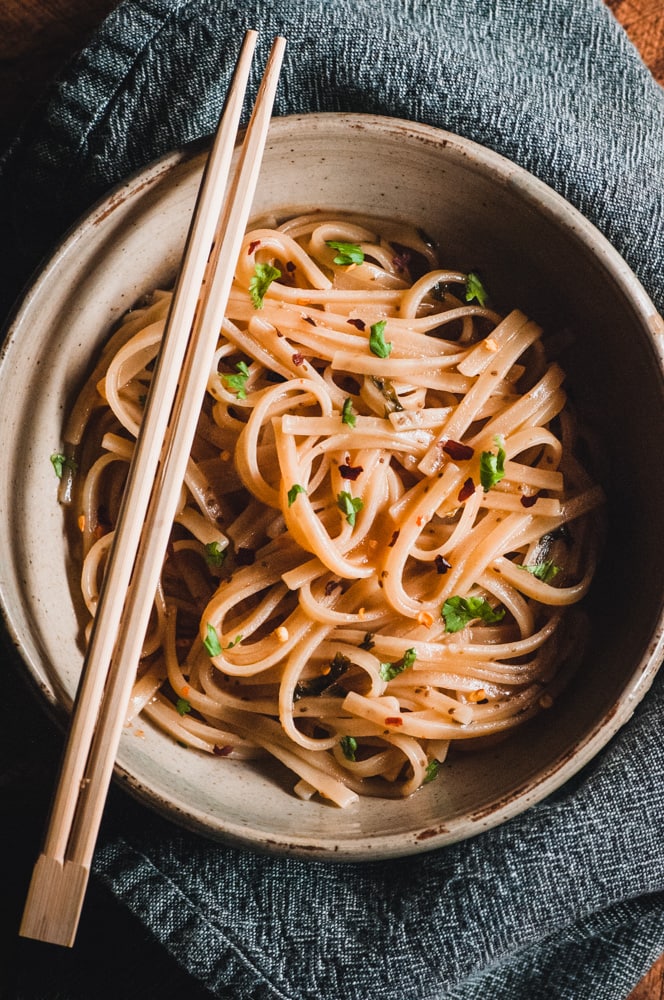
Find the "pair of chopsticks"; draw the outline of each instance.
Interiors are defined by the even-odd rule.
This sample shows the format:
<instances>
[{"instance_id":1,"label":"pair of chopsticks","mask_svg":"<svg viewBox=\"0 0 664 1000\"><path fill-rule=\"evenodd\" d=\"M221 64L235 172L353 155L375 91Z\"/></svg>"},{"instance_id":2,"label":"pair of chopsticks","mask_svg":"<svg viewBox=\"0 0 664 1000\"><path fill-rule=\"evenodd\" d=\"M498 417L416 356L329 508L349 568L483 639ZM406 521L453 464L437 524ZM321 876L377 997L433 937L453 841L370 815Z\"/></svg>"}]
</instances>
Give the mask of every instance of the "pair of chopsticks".
<instances>
[{"instance_id":1,"label":"pair of chopsticks","mask_svg":"<svg viewBox=\"0 0 664 1000\"><path fill-rule=\"evenodd\" d=\"M245 36L214 143L206 165L165 330L129 472L92 629L81 682L43 849L34 868L20 928L20 935L66 946L73 945L84 899L92 857L133 684L203 400L212 361L256 187L285 45L283 37L274 41L235 169L232 159L258 33L250 30Z\"/></svg>"}]
</instances>

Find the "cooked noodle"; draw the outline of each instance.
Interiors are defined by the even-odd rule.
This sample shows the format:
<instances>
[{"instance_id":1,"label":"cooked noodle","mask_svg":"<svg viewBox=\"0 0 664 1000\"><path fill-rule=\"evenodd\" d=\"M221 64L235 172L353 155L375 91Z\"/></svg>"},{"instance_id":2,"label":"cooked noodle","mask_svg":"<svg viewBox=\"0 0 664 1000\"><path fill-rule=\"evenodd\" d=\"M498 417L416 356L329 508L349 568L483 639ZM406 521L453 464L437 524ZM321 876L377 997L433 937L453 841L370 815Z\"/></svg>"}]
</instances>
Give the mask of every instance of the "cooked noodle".
<instances>
[{"instance_id":1,"label":"cooked noodle","mask_svg":"<svg viewBox=\"0 0 664 1000\"><path fill-rule=\"evenodd\" d=\"M487 306L474 276L439 268L429 243L408 227L356 217L315 214L252 230L244 241L158 593L128 720L141 712L185 746L236 759L269 754L295 773L298 796L320 795L343 807L363 794L404 797L432 778L451 745L495 738L552 704L573 631L560 621L588 589L597 557L596 509L604 498L573 455L574 424L567 410L561 368L546 359L539 327L516 309L504 317ZM130 312L113 336L72 411L66 430L66 451L80 466L75 506L83 543L82 591L92 617L128 467L171 297L159 290L147 305Z\"/></svg>"}]
</instances>

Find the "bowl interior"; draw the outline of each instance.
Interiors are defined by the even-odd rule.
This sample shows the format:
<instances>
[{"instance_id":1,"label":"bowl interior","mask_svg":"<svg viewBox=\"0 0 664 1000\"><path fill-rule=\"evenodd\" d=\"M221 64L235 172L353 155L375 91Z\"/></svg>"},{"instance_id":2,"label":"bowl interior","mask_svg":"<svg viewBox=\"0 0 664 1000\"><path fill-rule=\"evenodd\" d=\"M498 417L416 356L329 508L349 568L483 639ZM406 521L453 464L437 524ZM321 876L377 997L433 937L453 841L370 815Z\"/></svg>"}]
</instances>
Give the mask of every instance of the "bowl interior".
<instances>
[{"instance_id":1,"label":"bowl interior","mask_svg":"<svg viewBox=\"0 0 664 1000\"><path fill-rule=\"evenodd\" d=\"M589 459L609 498L609 530L604 558L588 601L592 629L578 668L556 707L493 748L456 756L439 778L406 801L368 800L346 810L294 798L284 773L185 751L148 724L124 731L117 774L145 799L182 823L234 843L310 857L354 859L407 854L469 836L518 812L556 788L592 757L632 712L654 676L661 646L662 580L655 540L664 535L664 467L652 460L664 431L661 323L640 285L602 237L560 198L512 164L472 144L430 128L366 116L316 115L274 120L254 208L256 215L338 207L414 222L439 244L441 261L454 268L480 270L499 308L520 308L554 332L564 332L568 392L590 431ZM0 375L0 429L10 470L0 486L0 587L7 626L36 682L53 705L70 706L82 664L81 631L75 575L65 544L64 521L49 456L59 449L63 417L95 353L121 315L145 293L171 283L186 234L205 154L186 150L163 159L116 191L77 228L50 261L26 297L6 342Z\"/></svg>"}]
</instances>

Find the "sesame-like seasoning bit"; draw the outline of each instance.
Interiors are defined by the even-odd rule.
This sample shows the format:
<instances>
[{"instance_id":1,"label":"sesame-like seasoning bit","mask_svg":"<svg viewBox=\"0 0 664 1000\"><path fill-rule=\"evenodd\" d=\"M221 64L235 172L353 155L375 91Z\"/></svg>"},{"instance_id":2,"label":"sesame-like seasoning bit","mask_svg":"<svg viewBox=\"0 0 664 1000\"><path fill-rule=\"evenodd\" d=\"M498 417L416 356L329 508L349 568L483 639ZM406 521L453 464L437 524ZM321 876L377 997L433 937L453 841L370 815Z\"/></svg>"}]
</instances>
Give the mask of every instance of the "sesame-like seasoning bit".
<instances>
[{"instance_id":1,"label":"sesame-like seasoning bit","mask_svg":"<svg viewBox=\"0 0 664 1000\"><path fill-rule=\"evenodd\" d=\"M226 450L225 450L221 452L220 457L221 461L222 461L226 462L230 460L231 456L231 455L230 451Z\"/></svg>"},{"instance_id":2,"label":"sesame-like seasoning bit","mask_svg":"<svg viewBox=\"0 0 664 1000\"><path fill-rule=\"evenodd\" d=\"M360 607L357 613L358 617L360 620L364 620L366 616L366 610L364 607Z\"/></svg>"},{"instance_id":3,"label":"sesame-like seasoning bit","mask_svg":"<svg viewBox=\"0 0 664 1000\"><path fill-rule=\"evenodd\" d=\"M539 704L542 709L548 709L552 707L553 703L553 699L551 695L545 692L539 699Z\"/></svg>"},{"instance_id":4,"label":"sesame-like seasoning bit","mask_svg":"<svg viewBox=\"0 0 664 1000\"><path fill-rule=\"evenodd\" d=\"M493 353L497 352L499 349L499 345L497 341L493 338L489 337L484 340L484 345L486 349Z\"/></svg>"},{"instance_id":5,"label":"sesame-like seasoning bit","mask_svg":"<svg viewBox=\"0 0 664 1000\"><path fill-rule=\"evenodd\" d=\"M283 625L277 627L275 631L275 635L277 639L281 643L286 643L289 638L289 633L287 628Z\"/></svg>"},{"instance_id":6,"label":"sesame-like seasoning bit","mask_svg":"<svg viewBox=\"0 0 664 1000\"><path fill-rule=\"evenodd\" d=\"M434 621L433 617L430 613L425 611L421 611L417 616L417 620L419 624L427 628L431 627Z\"/></svg>"},{"instance_id":7,"label":"sesame-like seasoning bit","mask_svg":"<svg viewBox=\"0 0 664 1000\"><path fill-rule=\"evenodd\" d=\"M474 690L467 692L467 700L470 702L477 703L482 701L487 700L486 692L482 688Z\"/></svg>"}]
</instances>

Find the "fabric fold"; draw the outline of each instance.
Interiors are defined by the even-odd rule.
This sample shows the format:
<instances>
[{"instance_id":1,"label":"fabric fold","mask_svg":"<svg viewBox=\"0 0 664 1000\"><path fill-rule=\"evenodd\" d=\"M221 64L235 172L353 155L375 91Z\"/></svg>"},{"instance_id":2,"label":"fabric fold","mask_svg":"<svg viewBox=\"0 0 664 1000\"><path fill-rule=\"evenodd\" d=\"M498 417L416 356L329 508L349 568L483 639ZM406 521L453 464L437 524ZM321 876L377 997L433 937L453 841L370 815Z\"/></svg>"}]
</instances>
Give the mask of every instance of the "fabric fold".
<instances>
[{"instance_id":1,"label":"fabric fold","mask_svg":"<svg viewBox=\"0 0 664 1000\"><path fill-rule=\"evenodd\" d=\"M218 0L124 0L50 90L4 158L0 175L0 218L10 254L0 304L5 312L33 268L76 218L109 188L155 157L213 131L242 35L248 26L261 30L262 58L275 32L285 34L289 43L276 106L277 115L315 111L373 112L428 123L469 137L512 159L555 188L597 225L634 269L660 311L664 308L664 96L602 0L386 0L288 0L280 4ZM332 865L257 855L204 841L142 811L134 829L118 807L96 854L95 872L185 968L218 998L304 1000L459 1000L550 997L573 1000L624 997L664 946L664 860L661 844L664 831L664 682L659 679L632 720L597 759L555 795L495 830L439 851L388 863Z\"/></svg>"}]
</instances>

